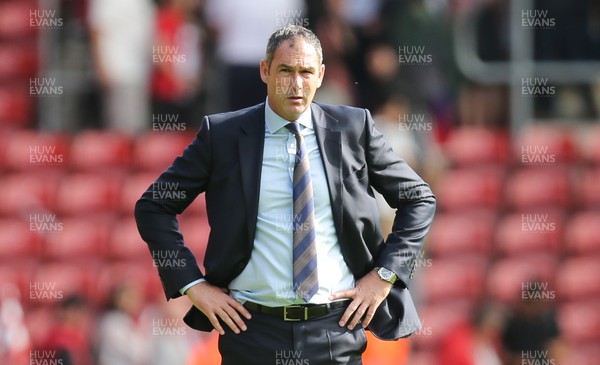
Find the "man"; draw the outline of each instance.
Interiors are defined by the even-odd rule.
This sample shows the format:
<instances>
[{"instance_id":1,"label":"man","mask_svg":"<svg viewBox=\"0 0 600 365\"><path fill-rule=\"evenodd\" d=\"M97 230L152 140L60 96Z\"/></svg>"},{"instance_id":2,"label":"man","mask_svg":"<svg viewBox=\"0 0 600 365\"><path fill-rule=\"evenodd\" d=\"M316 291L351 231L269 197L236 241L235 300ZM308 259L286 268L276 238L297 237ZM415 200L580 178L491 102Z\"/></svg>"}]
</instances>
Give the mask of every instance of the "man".
<instances>
[{"instance_id":1,"label":"man","mask_svg":"<svg viewBox=\"0 0 600 365\"><path fill-rule=\"evenodd\" d=\"M137 202L135 214L141 236L147 242L154 257L175 257L187 263L178 267L157 265L167 299L175 298L185 293L194 305L183 320L193 328L210 332L214 327L220 334L219 348L225 365L286 363L327 364L361 364L361 355L366 346L364 327L382 339L392 340L409 335L420 328L420 322L406 286L413 275L414 263L434 214L435 199L428 186L406 163L398 158L375 128L369 112L363 109L311 103L324 75L320 42L312 32L300 26L287 26L272 34L267 45L266 59L260 62L261 79L267 84L267 102L246 109L205 117L196 138ZM175 219L202 191L206 194L206 208L211 229L204 262L205 274L200 271L192 254L184 244ZM385 242L382 236L373 188L379 191L397 212L393 231ZM177 190L176 199L157 199L165 196L155 192L167 187Z\"/></svg>"}]
</instances>

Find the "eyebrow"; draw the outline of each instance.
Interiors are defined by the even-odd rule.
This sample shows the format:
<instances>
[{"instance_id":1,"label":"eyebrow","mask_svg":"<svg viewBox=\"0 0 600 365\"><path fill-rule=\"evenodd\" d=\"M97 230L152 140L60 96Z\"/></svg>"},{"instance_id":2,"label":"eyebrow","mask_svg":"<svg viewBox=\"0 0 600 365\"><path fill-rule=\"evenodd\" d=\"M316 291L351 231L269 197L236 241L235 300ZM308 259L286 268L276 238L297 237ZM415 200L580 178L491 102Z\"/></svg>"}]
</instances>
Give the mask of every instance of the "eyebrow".
<instances>
[{"instance_id":1,"label":"eyebrow","mask_svg":"<svg viewBox=\"0 0 600 365\"><path fill-rule=\"evenodd\" d=\"M311 66L295 66L284 64L279 64L277 67L277 69L295 69L299 68L300 70L305 71L303 70L314 72L315 70L315 68Z\"/></svg>"}]
</instances>

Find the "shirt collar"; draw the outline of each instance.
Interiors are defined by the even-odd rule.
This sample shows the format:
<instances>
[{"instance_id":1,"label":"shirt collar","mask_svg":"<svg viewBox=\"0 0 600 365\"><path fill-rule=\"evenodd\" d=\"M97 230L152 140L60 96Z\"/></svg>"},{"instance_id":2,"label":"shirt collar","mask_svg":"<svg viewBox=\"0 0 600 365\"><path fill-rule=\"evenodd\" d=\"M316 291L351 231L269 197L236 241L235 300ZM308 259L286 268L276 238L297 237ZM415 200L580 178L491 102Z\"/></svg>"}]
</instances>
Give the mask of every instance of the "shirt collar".
<instances>
[{"instance_id":1,"label":"shirt collar","mask_svg":"<svg viewBox=\"0 0 600 365\"><path fill-rule=\"evenodd\" d=\"M265 103L265 118L266 128L269 134L273 134L285 127L285 125L291 122L286 120L274 112L269 106L268 97ZM299 117L295 122L300 123L303 127L313 129L312 116L311 107L309 106Z\"/></svg>"}]
</instances>

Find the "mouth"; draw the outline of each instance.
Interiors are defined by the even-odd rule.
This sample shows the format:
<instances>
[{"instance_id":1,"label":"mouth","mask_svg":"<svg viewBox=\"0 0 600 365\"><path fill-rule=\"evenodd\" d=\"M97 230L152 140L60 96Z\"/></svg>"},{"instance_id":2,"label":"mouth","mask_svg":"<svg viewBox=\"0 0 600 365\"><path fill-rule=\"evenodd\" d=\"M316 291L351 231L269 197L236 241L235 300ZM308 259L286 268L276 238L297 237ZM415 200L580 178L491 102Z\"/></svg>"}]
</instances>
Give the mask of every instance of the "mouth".
<instances>
[{"instance_id":1,"label":"mouth","mask_svg":"<svg viewBox=\"0 0 600 365\"><path fill-rule=\"evenodd\" d=\"M303 99L303 97L301 96L288 96L287 98L288 100L297 101L302 101Z\"/></svg>"}]
</instances>

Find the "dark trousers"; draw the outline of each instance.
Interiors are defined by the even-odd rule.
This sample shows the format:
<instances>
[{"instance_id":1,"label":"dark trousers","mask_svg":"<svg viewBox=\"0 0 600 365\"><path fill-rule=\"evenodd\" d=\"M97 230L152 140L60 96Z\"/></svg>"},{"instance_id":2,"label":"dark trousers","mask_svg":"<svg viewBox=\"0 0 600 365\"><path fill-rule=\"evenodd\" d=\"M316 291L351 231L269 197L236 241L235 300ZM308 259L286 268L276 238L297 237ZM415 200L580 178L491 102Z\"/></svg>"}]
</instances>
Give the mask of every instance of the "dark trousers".
<instances>
[{"instance_id":1,"label":"dark trousers","mask_svg":"<svg viewBox=\"0 0 600 365\"><path fill-rule=\"evenodd\" d=\"M252 312L252 320L245 320L248 330L237 335L226 326L226 332L219 340L219 348L222 358L222 365L328 365L335 364L362 365L362 354L366 348L366 337L364 329L359 325L352 330L340 327L338 322L346 308L339 308L321 317L306 321L296 322L286 322L281 319L261 313Z\"/></svg>"}]
</instances>

